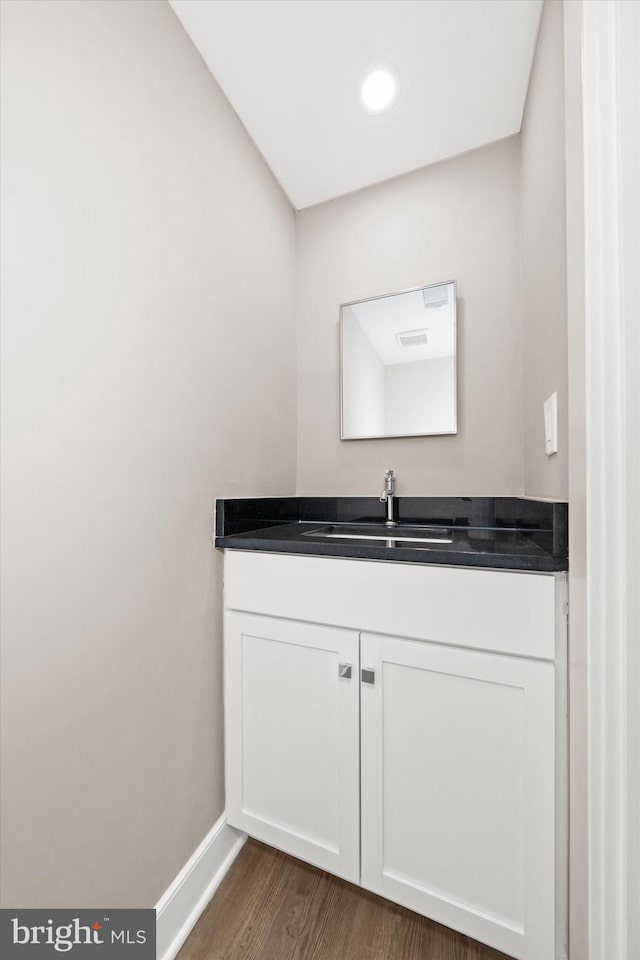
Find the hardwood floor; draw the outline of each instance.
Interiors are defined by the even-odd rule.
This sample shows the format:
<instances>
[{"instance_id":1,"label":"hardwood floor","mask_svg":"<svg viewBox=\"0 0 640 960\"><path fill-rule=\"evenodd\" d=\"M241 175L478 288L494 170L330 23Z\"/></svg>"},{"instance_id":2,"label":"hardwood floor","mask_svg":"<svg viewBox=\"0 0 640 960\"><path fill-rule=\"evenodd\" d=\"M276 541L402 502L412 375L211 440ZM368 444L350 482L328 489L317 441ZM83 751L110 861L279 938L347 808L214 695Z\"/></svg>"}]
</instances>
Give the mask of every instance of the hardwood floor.
<instances>
[{"instance_id":1,"label":"hardwood floor","mask_svg":"<svg viewBox=\"0 0 640 960\"><path fill-rule=\"evenodd\" d=\"M253 840L249 840L179 953L177 960L508 960L505 955L344 881Z\"/></svg>"}]
</instances>

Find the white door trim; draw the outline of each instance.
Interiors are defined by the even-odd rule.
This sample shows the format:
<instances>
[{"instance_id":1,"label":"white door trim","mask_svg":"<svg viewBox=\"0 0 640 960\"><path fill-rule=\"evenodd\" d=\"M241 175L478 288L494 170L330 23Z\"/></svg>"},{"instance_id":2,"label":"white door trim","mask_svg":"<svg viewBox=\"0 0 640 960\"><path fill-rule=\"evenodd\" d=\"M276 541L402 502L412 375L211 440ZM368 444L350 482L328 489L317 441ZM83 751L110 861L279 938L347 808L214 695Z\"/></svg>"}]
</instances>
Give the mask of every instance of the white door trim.
<instances>
[{"instance_id":1,"label":"white door trim","mask_svg":"<svg viewBox=\"0 0 640 960\"><path fill-rule=\"evenodd\" d=\"M638 597L640 593L638 431L640 356L638 348L638 279L640 252L638 244L639 114L640 4L635 0L588 0L583 3L583 103L584 134L586 386L587 498L588 710L589 897L590 955L593 960L630 960L639 956L637 909L639 864L638 837L640 731L638 727Z\"/></svg>"}]
</instances>

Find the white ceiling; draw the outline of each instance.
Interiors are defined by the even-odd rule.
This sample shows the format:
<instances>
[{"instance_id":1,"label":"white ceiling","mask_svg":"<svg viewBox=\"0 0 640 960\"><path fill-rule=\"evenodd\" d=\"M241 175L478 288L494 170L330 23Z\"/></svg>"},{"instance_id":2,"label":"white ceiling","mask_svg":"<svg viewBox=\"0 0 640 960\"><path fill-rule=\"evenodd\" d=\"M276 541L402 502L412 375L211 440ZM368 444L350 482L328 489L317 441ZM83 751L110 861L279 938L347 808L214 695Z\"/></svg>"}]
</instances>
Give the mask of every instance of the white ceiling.
<instances>
[{"instance_id":1,"label":"white ceiling","mask_svg":"<svg viewBox=\"0 0 640 960\"><path fill-rule=\"evenodd\" d=\"M343 307L343 319L350 314L356 318L384 365L388 365L455 356L455 309L454 286L451 282L446 288L446 302L440 306L426 307L421 290L358 302ZM427 345L403 347L396 340L396 334L419 330L427 330Z\"/></svg>"},{"instance_id":2,"label":"white ceiling","mask_svg":"<svg viewBox=\"0 0 640 960\"><path fill-rule=\"evenodd\" d=\"M520 129L543 0L169 0L173 8L292 203L298 210L515 134ZM358 82L368 66L380 62L392 63L402 79L398 104L385 115L367 116L358 105Z\"/></svg>"}]
</instances>

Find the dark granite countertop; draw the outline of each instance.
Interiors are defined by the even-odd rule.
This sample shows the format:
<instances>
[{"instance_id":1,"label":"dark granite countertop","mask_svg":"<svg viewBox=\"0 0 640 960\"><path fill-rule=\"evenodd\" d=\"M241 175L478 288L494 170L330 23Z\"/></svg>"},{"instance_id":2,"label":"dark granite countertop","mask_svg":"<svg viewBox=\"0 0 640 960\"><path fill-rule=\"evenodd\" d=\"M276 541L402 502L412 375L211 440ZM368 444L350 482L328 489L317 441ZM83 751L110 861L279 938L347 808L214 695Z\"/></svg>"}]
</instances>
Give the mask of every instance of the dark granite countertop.
<instances>
[{"instance_id":1,"label":"dark granite countertop","mask_svg":"<svg viewBox=\"0 0 640 960\"><path fill-rule=\"evenodd\" d=\"M294 498L219 499L216 504L216 548L318 555L362 559L439 564L548 572L562 571L568 568L567 540L568 508L566 503L530 500L526 498L429 498L397 497L398 525L384 540L359 540L339 537L348 525L382 524L383 507L376 498ZM437 528L432 543L403 541L397 538L409 524ZM332 534L329 539L313 532L329 526Z\"/></svg>"}]
</instances>

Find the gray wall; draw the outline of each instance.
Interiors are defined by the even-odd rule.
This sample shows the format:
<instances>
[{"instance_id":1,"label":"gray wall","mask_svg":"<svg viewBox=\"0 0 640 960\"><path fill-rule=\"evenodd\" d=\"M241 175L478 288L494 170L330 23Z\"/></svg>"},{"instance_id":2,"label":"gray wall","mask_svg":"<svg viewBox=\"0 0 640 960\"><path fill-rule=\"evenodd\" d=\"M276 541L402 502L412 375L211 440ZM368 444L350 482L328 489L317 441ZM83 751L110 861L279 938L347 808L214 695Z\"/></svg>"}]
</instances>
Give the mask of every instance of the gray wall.
<instances>
[{"instance_id":1,"label":"gray wall","mask_svg":"<svg viewBox=\"0 0 640 960\"><path fill-rule=\"evenodd\" d=\"M523 421L525 493L530 496L564 499L568 498L567 334L564 79L563 3L559 0L545 0L528 93L521 136L522 146L522 245ZM543 403L555 390L558 394L558 453L548 459L545 454Z\"/></svg>"},{"instance_id":2,"label":"gray wall","mask_svg":"<svg viewBox=\"0 0 640 960\"><path fill-rule=\"evenodd\" d=\"M455 421L455 358L450 356L387 365L385 369L385 380L386 432L394 436L404 433L443 433L453 430Z\"/></svg>"},{"instance_id":3,"label":"gray wall","mask_svg":"<svg viewBox=\"0 0 640 960\"><path fill-rule=\"evenodd\" d=\"M298 494L375 494L387 466L396 470L400 495L511 495L523 492L520 210L520 142L513 138L334 201L304 210L298 215L297 248L298 398ZM340 303L452 279L458 280L458 435L452 436L341 442L339 438L339 369L338 324Z\"/></svg>"},{"instance_id":4,"label":"gray wall","mask_svg":"<svg viewBox=\"0 0 640 960\"><path fill-rule=\"evenodd\" d=\"M2 2L3 294L4 347L3 618L3 906L153 905L223 810L220 617L220 560L211 548L212 504L217 495L294 493L295 405L293 305L294 214L167 3L145 1Z\"/></svg>"},{"instance_id":5,"label":"gray wall","mask_svg":"<svg viewBox=\"0 0 640 960\"><path fill-rule=\"evenodd\" d=\"M343 354L350 373L343 384L342 400L343 404L343 432L345 436L355 436L362 435L379 436L385 432L385 366L362 327L351 306L346 306L344 310L344 321L342 339Z\"/></svg>"}]
</instances>

